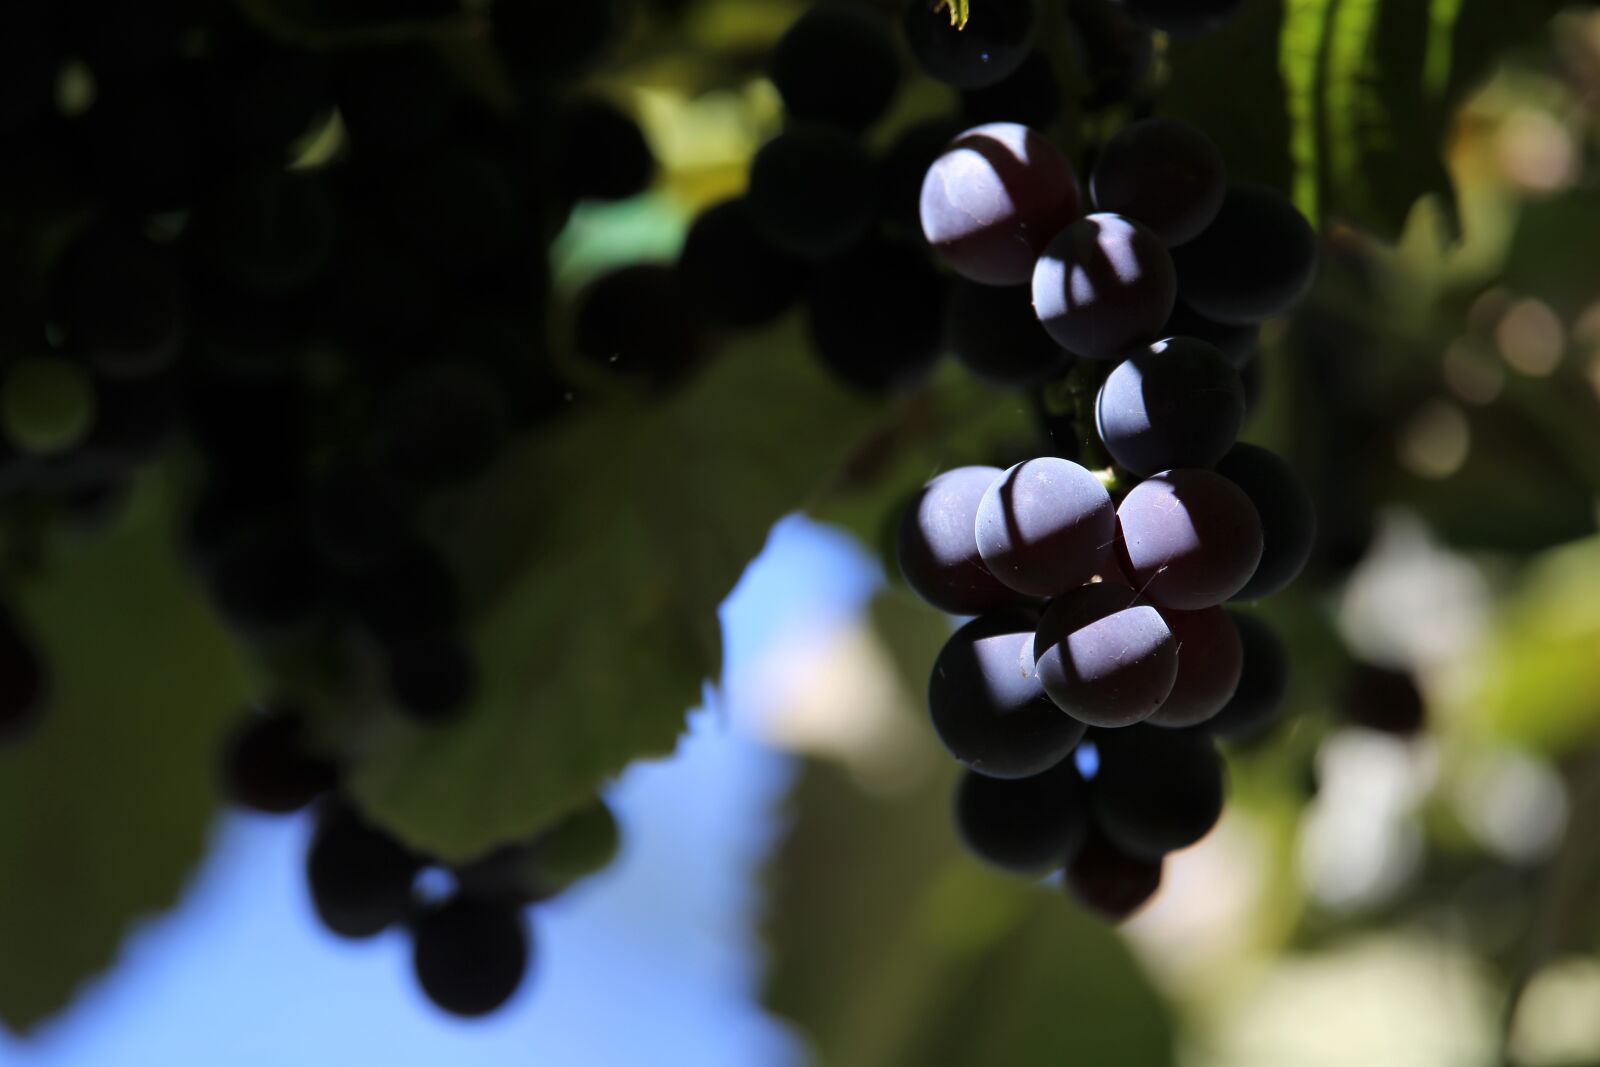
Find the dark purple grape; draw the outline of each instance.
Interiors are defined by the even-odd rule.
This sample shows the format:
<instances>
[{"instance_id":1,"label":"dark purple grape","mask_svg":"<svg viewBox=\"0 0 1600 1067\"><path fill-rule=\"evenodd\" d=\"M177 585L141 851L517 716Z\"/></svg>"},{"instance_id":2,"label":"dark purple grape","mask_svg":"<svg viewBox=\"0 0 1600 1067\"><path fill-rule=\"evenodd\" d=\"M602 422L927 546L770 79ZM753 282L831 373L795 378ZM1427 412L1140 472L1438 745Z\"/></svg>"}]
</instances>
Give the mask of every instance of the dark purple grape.
<instances>
[{"instance_id":1,"label":"dark purple grape","mask_svg":"<svg viewBox=\"0 0 1600 1067\"><path fill-rule=\"evenodd\" d=\"M503 390L485 370L460 361L434 363L417 369L405 377L388 399L380 420L385 469L402 483L424 490L462 483L486 471L504 447L511 429Z\"/></svg>"},{"instance_id":2,"label":"dark purple grape","mask_svg":"<svg viewBox=\"0 0 1600 1067\"><path fill-rule=\"evenodd\" d=\"M856 134L882 117L893 98L900 81L899 60L886 25L878 16L866 11L837 4L820 4L799 17L779 41L771 59L770 76L791 119L829 123Z\"/></svg>"},{"instance_id":3,"label":"dark purple grape","mask_svg":"<svg viewBox=\"0 0 1600 1067\"><path fill-rule=\"evenodd\" d=\"M1258 324L1221 324L1195 313L1180 298L1161 333L1162 337L1188 337L1203 341L1218 349L1235 369L1242 372L1244 367L1253 361L1259 350L1260 328Z\"/></svg>"},{"instance_id":4,"label":"dark purple grape","mask_svg":"<svg viewBox=\"0 0 1600 1067\"><path fill-rule=\"evenodd\" d=\"M1095 403L1098 436L1115 462L1140 477L1180 467L1208 468L1218 462L1233 445L1245 418L1245 393L1239 376L1217 349L1191 338L1170 338L1134 352L1114 369L1102 385Z\"/></svg>"},{"instance_id":5,"label":"dark purple grape","mask_svg":"<svg viewBox=\"0 0 1600 1067\"><path fill-rule=\"evenodd\" d=\"M1215 144L1198 129L1175 118L1148 118L1124 128L1104 146L1089 182L1095 208L1139 221L1171 249L1195 238L1212 223L1221 207L1227 186L1223 156Z\"/></svg>"},{"instance_id":6,"label":"dark purple grape","mask_svg":"<svg viewBox=\"0 0 1600 1067\"><path fill-rule=\"evenodd\" d=\"M769 239L789 254L817 261L845 250L866 231L874 216L877 198L877 173L870 158L853 137L830 126L795 126L766 143L752 161L746 199L753 221Z\"/></svg>"},{"instance_id":7,"label":"dark purple grape","mask_svg":"<svg viewBox=\"0 0 1600 1067\"><path fill-rule=\"evenodd\" d=\"M1041 252L1080 212L1080 191L1070 163L1048 139L1036 131L1014 123L991 123L962 132L928 169L920 193L920 219L925 238L945 264L965 278L982 284L1004 286L1025 284L1034 277L1034 268Z\"/></svg>"},{"instance_id":8,"label":"dark purple grape","mask_svg":"<svg viewBox=\"0 0 1600 1067\"><path fill-rule=\"evenodd\" d=\"M387 664L389 689L397 709L410 719L427 724L443 722L457 717L467 709L477 686L477 667L471 652L459 638L445 634L413 634L389 643Z\"/></svg>"},{"instance_id":9,"label":"dark purple grape","mask_svg":"<svg viewBox=\"0 0 1600 1067\"><path fill-rule=\"evenodd\" d=\"M1133 856L1151 861L1200 841L1215 825L1223 808L1225 789L1224 763L1212 742L1202 734L1139 727L1098 733L1094 738L1100 759L1092 791L1093 820L1113 844Z\"/></svg>"},{"instance_id":10,"label":"dark purple grape","mask_svg":"<svg viewBox=\"0 0 1600 1067\"><path fill-rule=\"evenodd\" d=\"M955 615L981 615L1007 606L1017 599L1017 594L998 581L982 562L974 529L979 503L988 487L1004 473L994 467L970 466L949 470L931 480L909 504L901 519L898 537L898 564L908 584L924 601L941 610Z\"/></svg>"},{"instance_id":11,"label":"dark purple grape","mask_svg":"<svg viewBox=\"0 0 1600 1067\"><path fill-rule=\"evenodd\" d=\"M494 0L491 19L491 41L516 78L537 82L555 82L571 80L595 64L624 23L624 11L621 0L588 0L575 4L548 5L540 0Z\"/></svg>"},{"instance_id":12,"label":"dark purple grape","mask_svg":"<svg viewBox=\"0 0 1600 1067\"><path fill-rule=\"evenodd\" d=\"M1226 478L1207 470L1183 469L1165 472L1140 483L1127 495L1118 509L1119 549L1124 572L1139 592L1159 606L1184 611L1198 610L1223 603L1248 583L1262 556L1261 520L1246 494Z\"/></svg>"},{"instance_id":13,"label":"dark purple grape","mask_svg":"<svg viewBox=\"0 0 1600 1067\"><path fill-rule=\"evenodd\" d=\"M990 86L966 91L962 95L962 114L969 125L996 122L1012 122L1038 129L1050 127L1060 116L1063 95L1049 57L1041 52L1033 52L1014 73Z\"/></svg>"},{"instance_id":14,"label":"dark purple grape","mask_svg":"<svg viewBox=\"0 0 1600 1067\"><path fill-rule=\"evenodd\" d=\"M1120 922L1129 918L1154 896L1161 884L1163 863L1160 859L1148 860L1129 855L1109 840L1104 833L1091 826L1083 843L1068 863L1064 878L1065 888L1081 905L1113 922Z\"/></svg>"},{"instance_id":15,"label":"dark purple grape","mask_svg":"<svg viewBox=\"0 0 1600 1067\"><path fill-rule=\"evenodd\" d=\"M322 181L307 174L277 170L255 170L240 175L195 213L192 225L195 241L208 260L225 278L249 294L274 297L300 288L314 281L330 263L336 243L336 204Z\"/></svg>"},{"instance_id":16,"label":"dark purple grape","mask_svg":"<svg viewBox=\"0 0 1600 1067\"><path fill-rule=\"evenodd\" d=\"M1154 235L1138 223L1111 214L1094 214L1077 221L1053 239L1040 256L1031 276L1035 313L1057 342L1080 357L1111 360L1155 339L1172 312L1176 297L1176 279L1170 254Z\"/></svg>"},{"instance_id":17,"label":"dark purple grape","mask_svg":"<svg viewBox=\"0 0 1600 1067\"><path fill-rule=\"evenodd\" d=\"M422 864L410 851L340 802L322 809L307 858L307 874L314 908L326 928L342 937L357 939L373 936L407 917L412 907L412 883Z\"/></svg>"},{"instance_id":18,"label":"dark purple grape","mask_svg":"<svg viewBox=\"0 0 1600 1067\"><path fill-rule=\"evenodd\" d=\"M1013 779L1041 774L1066 758L1086 732L1083 724L1066 715L1049 700L1037 676L1033 654L1034 632L1038 617L1031 612L1017 611L982 617L965 625L946 643L935 663L929 683L929 706L935 731L951 754L970 770L991 777Z\"/></svg>"},{"instance_id":19,"label":"dark purple grape","mask_svg":"<svg viewBox=\"0 0 1600 1067\"><path fill-rule=\"evenodd\" d=\"M1089 796L1084 782L1071 760L1065 760L1041 774L1021 779L996 779L969 771L964 774L955 794L954 814L957 832L966 848L981 860L1002 870L1031 875L1060 868L1079 846L1088 828Z\"/></svg>"},{"instance_id":20,"label":"dark purple grape","mask_svg":"<svg viewBox=\"0 0 1600 1067\"><path fill-rule=\"evenodd\" d=\"M458 896L417 916L412 924L414 972L425 994L436 1006L456 1016L475 1017L492 1013L508 1001L520 985L528 969L531 949L528 929L517 905L507 902L493 902Z\"/></svg>"},{"instance_id":21,"label":"dark purple grape","mask_svg":"<svg viewBox=\"0 0 1600 1067\"><path fill-rule=\"evenodd\" d=\"M1016 592L1035 597L1060 596L1084 584L1102 568L1116 539L1115 508L1105 488L1093 474L1074 462L1045 456L1012 466L986 490L977 510L975 530L980 555L991 574Z\"/></svg>"},{"instance_id":22,"label":"dark purple grape","mask_svg":"<svg viewBox=\"0 0 1600 1067\"><path fill-rule=\"evenodd\" d=\"M1178 675L1172 691L1161 707L1148 721L1154 725L1177 728L1194 726L1215 717L1232 700L1239 686L1243 667L1243 650L1240 635L1230 615L1221 608L1214 607L1194 612L1168 610L1161 612L1178 644Z\"/></svg>"},{"instance_id":23,"label":"dark purple grape","mask_svg":"<svg viewBox=\"0 0 1600 1067\"><path fill-rule=\"evenodd\" d=\"M269 640L301 631L320 615L328 603L329 581L323 561L308 538L297 529L273 524L244 534L243 538L216 562L212 577L213 603L219 615L230 624L252 637Z\"/></svg>"},{"instance_id":24,"label":"dark purple grape","mask_svg":"<svg viewBox=\"0 0 1600 1067\"><path fill-rule=\"evenodd\" d=\"M346 567L370 566L392 557L409 545L413 534L411 501L399 488L379 472L353 462L328 470L313 484L306 504L308 525L315 544L332 563Z\"/></svg>"},{"instance_id":25,"label":"dark purple grape","mask_svg":"<svg viewBox=\"0 0 1600 1067\"><path fill-rule=\"evenodd\" d=\"M775 320L801 297L808 275L807 265L777 248L756 228L744 199L726 200L703 211L689 228L677 267L683 290L699 314L708 321L735 327L752 327Z\"/></svg>"},{"instance_id":26,"label":"dark purple grape","mask_svg":"<svg viewBox=\"0 0 1600 1067\"><path fill-rule=\"evenodd\" d=\"M1253 324L1287 312L1307 294L1315 277L1317 258L1316 236L1309 223L1288 199L1272 190L1256 186L1231 187L1215 220L1201 235L1173 252L1183 300L1201 315L1223 324Z\"/></svg>"},{"instance_id":27,"label":"dark purple grape","mask_svg":"<svg viewBox=\"0 0 1600 1067\"><path fill-rule=\"evenodd\" d=\"M297 712L281 708L268 708L264 713L252 713L236 725L224 745L221 770L223 788L231 803L265 813L285 814L303 809L338 783L338 766L310 748L306 721Z\"/></svg>"},{"instance_id":28,"label":"dark purple grape","mask_svg":"<svg viewBox=\"0 0 1600 1067\"><path fill-rule=\"evenodd\" d=\"M560 187L568 199L622 200L639 194L648 189L656 173L656 161L648 141L633 117L602 98L590 97L569 103L562 111L559 118L561 150Z\"/></svg>"},{"instance_id":29,"label":"dark purple grape","mask_svg":"<svg viewBox=\"0 0 1600 1067\"><path fill-rule=\"evenodd\" d=\"M1015 72L1027 58L1038 28L1038 0L987 0L970 6L970 18L964 28L953 26L949 11L927 0L907 0L903 27L913 53L922 69L934 78L958 88L970 89L993 85Z\"/></svg>"},{"instance_id":30,"label":"dark purple grape","mask_svg":"<svg viewBox=\"0 0 1600 1067\"><path fill-rule=\"evenodd\" d=\"M826 262L813 279L807 305L810 331L817 357L836 377L851 385L872 391L910 387L925 379L938 359L947 284L925 257L906 244L870 237L835 259Z\"/></svg>"},{"instance_id":31,"label":"dark purple grape","mask_svg":"<svg viewBox=\"0 0 1600 1067\"><path fill-rule=\"evenodd\" d=\"M449 72L433 48L420 44L341 49L335 55L334 91L345 133L356 152L407 152L417 149L436 139L444 129L457 102L457 90Z\"/></svg>"},{"instance_id":32,"label":"dark purple grape","mask_svg":"<svg viewBox=\"0 0 1600 1067\"><path fill-rule=\"evenodd\" d=\"M940 117L923 121L906 129L891 146L880 167L881 209L885 221L921 238L920 201L921 190L928 170L953 140L973 124L955 117Z\"/></svg>"},{"instance_id":33,"label":"dark purple grape","mask_svg":"<svg viewBox=\"0 0 1600 1067\"><path fill-rule=\"evenodd\" d=\"M1242 651L1242 664L1237 687L1232 698L1215 716L1199 725L1203 732L1229 740L1247 740L1265 731L1276 719L1283 708L1288 686L1288 656L1282 642L1268 624L1254 615L1229 611L1228 615L1237 629Z\"/></svg>"},{"instance_id":34,"label":"dark purple grape","mask_svg":"<svg viewBox=\"0 0 1600 1067\"><path fill-rule=\"evenodd\" d=\"M1356 664L1342 687L1339 706L1343 715L1348 721L1370 729L1403 737L1412 737L1422 732L1426 725L1426 705L1414 677L1406 671L1369 664Z\"/></svg>"},{"instance_id":35,"label":"dark purple grape","mask_svg":"<svg viewBox=\"0 0 1600 1067\"><path fill-rule=\"evenodd\" d=\"M1072 362L1071 354L1060 348L1044 330L1031 308L1031 294L1026 286L998 288L962 280L952 286L945 323L945 339L956 357L975 377L995 385L1010 387L1030 387L1062 374Z\"/></svg>"},{"instance_id":36,"label":"dark purple grape","mask_svg":"<svg viewBox=\"0 0 1600 1067\"><path fill-rule=\"evenodd\" d=\"M1083 586L1051 602L1038 627L1035 644L1040 679L1052 700L1070 715L1092 726L1111 728L1130 726L1151 716L1171 693L1178 674L1177 641L1156 608L1138 602L1130 589L1114 583L1104 582Z\"/></svg>"},{"instance_id":37,"label":"dark purple grape","mask_svg":"<svg viewBox=\"0 0 1600 1067\"><path fill-rule=\"evenodd\" d=\"M1175 36L1193 36L1213 31L1235 16L1245 0L1129 0L1128 6L1140 18L1154 27Z\"/></svg>"},{"instance_id":38,"label":"dark purple grape","mask_svg":"<svg viewBox=\"0 0 1600 1067\"><path fill-rule=\"evenodd\" d=\"M1256 600L1282 590L1297 578L1309 559L1316 536L1316 517L1310 496L1303 483L1285 460L1268 450L1252 444L1238 444L1216 466L1216 471L1237 485L1251 501L1260 516L1263 540L1262 558L1252 578L1232 599L1239 600Z\"/></svg>"},{"instance_id":39,"label":"dark purple grape","mask_svg":"<svg viewBox=\"0 0 1600 1067\"><path fill-rule=\"evenodd\" d=\"M459 624L462 610L458 585L446 561L435 550L414 542L409 548L355 574L351 579L347 591L348 605L355 617L380 643L394 647L421 636L449 632Z\"/></svg>"},{"instance_id":40,"label":"dark purple grape","mask_svg":"<svg viewBox=\"0 0 1600 1067\"><path fill-rule=\"evenodd\" d=\"M1121 0L1066 0L1067 44L1077 69L1082 71L1089 86L1083 104L1090 113L1124 105L1149 95L1156 59L1153 35L1145 25L1130 15Z\"/></svg>"},{"instance_id":41,"label":"dark purple grape","mask_svg":"<svg viewBox=\"0 0 1600 1067\"><path fill-rule=\"evenodd\" d=\"M701 326L687 300L684 282L676 269L666 264L633 264L613 271L593 281L578 296L574 331L577 352L589 362L621 376L633 378L659 388L682 382L697 365L706 351Z\"/></svg>"}]
</instances>

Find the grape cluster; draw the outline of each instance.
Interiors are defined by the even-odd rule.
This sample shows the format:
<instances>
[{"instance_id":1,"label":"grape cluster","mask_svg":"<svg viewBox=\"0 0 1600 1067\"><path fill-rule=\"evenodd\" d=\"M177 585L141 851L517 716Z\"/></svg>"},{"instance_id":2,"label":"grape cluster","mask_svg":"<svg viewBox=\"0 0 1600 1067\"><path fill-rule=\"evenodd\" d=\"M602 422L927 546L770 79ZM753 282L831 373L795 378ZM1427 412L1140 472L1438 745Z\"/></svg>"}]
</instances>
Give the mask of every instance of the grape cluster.
<instances>
[{"instance_id":1,"label":"grape cluster","mask_svg":"<svg viewBox=\"0 0 1600 1067\"><path fill-rule=\"evenodd\" d=\"M1086 906L1117 920L1134 912L1159 887L1163 856L1201 840L1222 813L1225 777L1216 741L1263 731L1281 707L1287 676L1283 646L1259 618L1224 606L1269 596L1295 580L1310 553L1315 524L1309 496L1288 464L1264 448L1237 441L1248 407L1241 371L1253 359L1258 323L1289 311L1311 285L1317 254L1312 229L1287 200L1263 188L1228 186L1222 155L1203 133L1174 119L1152 118L1133 123L1103 145L1084 191L1067 160L1042 133L1016 123L988 123L956 135L928 168L919 198L922 229L937 258L971 285L969 333L1005 338L976 372L1017 386L1038 383L1072 441L1071 455L1041 454L1004 469L979 465L952 469L929 481L904 513L897 540L901 573L924 601L951 614L976 617L951 636L933 667L928 702L938 738L967 770L954 802L960 835L976 855L1005 869L1034 873L1064 868L1066 885ZM1028 294L1036 336L1024 337Z\"/></svg>"},{"instance_id":2,"label":"grape cluster","mask_svg":"<svg viewBox=\"0 0 1600 1067\"><path fill-rule=\"evenodd\" d=\"M315 745L310 722L289 707L275 706L243 717L230 734L222 758L223 789L237 806L262 813L287 814L316 805L316 828L306 857L306 878L315 912L325 929L343 939L365 939L401 927L411 936L415 977L430 1000L453 1015L472 1017L494 1012L515 994L531 964L533 943L525 909L549 899L611 863L619 847L619 830L609 808L598 797L527 841L509 845L464 864L446 865L405 845L369 821L338 792L341 768Z\"/></svg>"}]
</instances>

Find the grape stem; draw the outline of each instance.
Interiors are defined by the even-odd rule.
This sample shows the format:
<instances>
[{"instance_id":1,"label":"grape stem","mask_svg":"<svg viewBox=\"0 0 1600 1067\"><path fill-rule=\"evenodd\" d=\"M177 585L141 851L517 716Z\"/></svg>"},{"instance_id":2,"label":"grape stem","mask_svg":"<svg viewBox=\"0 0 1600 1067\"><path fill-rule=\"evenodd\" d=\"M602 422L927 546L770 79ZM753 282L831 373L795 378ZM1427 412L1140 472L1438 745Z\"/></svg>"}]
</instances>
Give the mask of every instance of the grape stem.
<instances>
[{"instance_id":1,"label":"grape stem","mask_svg":"<svg viewBox=\"0 0 1600 1067\"><path fill-rule=\"evenodd\" d=\"M1099 386L1099 369L1094 361L1079 359L1065 376L1045 384L1040 391L1040 402L1048 414L1070 416L1079 444L1078 462L1093 473L1113 498L1118 498L1132 485L1127 473L1113 463L1100 440L1095 427L1094 406Z\"/></svg>"}]
</instances>

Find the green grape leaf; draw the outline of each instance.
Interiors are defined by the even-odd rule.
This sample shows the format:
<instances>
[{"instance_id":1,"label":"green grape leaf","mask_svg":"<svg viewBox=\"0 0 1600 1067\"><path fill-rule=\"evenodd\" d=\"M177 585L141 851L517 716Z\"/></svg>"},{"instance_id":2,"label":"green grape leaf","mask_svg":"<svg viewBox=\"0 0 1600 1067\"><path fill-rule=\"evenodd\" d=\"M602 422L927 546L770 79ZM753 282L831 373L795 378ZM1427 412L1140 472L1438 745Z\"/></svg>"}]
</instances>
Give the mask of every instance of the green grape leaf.
<instances>
[{"instance_id":1,"label":"green grape leaf","mask_svg":"<svg viewBox=\"0 0 1600 1067\"><path fill-rule=\"evenodd\" d=\"M115 528L80 543L60 546L42 573L18 582L11 593L18 615L48 660L51 694L46 717L37 733L0 755L0 935L0 1018L9 1028L26 1031L66 1005L79 985L112 963L124 935L135 922L171 905L203 853L208 825L216 804L215 751L221 727L240 711L249 690L233 645L177 569L161 486L142 487Z\"/></svg>"},{"instance_id":2,"label":"green grape leaf","mask_svg":"<svg viewBox=\"0 0 1600 1067\"><path fill-rule=\"evenodd\" d=\"M948 10L952 27L961 30L965 28L970 18L970 0L934 0L934 10Z\"/></svg>"},{"instance_id":3,"label":"green grape leaf","mask_svg":"<svg viewBox=\"0 0 1600 1067\"><path fill-rule=\"evenodd\" d=\"M691 708L721 668L717 608L761 546L773 521L802 505L881 415L881 405L837 385L814 363L794 322L728 349L682 392L654 401L597 406L520 448L473 498L452 511L463 565L494 601L476 625L475 642L483 677L476 705L460 723L427 731L387 718L369 735L353 771L350 788L371 815L413 844L445 858L463 858L532 834L583 802L634 758L669 754Z\"/></svg>"},{"instance_id":4,"label":"green grape leaf","mask_svg":"<svg viewBox=\"0 0 1600 1067\"><path fill-rule=\"evenodd\" d=\"M1116 934L1064 899L1058 886L1029 884L990 873L957 849L948 814L949 773L942 773L903 793L869 795L835 765L809 762L788 803L795 827L769 872L767 1005L802 1030L818 1062L838 1067L900 1067L1066 1063L1161 1067L1174 1063L1172 1023L1166 1009Z\"/></svg>"}]
</instances>

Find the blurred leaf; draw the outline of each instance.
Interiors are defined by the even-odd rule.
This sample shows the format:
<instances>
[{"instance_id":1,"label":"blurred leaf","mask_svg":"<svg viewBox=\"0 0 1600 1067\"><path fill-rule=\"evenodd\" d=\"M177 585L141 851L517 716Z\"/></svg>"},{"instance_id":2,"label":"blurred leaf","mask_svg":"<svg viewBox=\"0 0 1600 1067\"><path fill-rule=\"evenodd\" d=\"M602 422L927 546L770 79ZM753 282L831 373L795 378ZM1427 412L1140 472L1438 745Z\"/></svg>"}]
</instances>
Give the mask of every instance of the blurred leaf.
<instances>
[{"instance_id":1,"label":"blurred leaf","mask_svg":"<svg viewBox=\"0 0 1600 1067\"><path fill-rule=\"evenodd\" d=\"M1518 745L1553 753L1568 751L1592 740L1600 721L1600 569L1600 540L1591 539L1546 554L1534 563L1516 594L1507 604L1498 622L1496 637L1487 645L1482 686L1471 708L1491 732Z\"/></svg>"},{"instance_id":2,"label":"blurred leaf","mask_svg":"<svg viewBox=\"0 0 1600 1067\"><path fill-rule=\"evenodd\" d=\"M1502 284L1516 293L1533 293L1565 316L1576 317L1600 299L1600 288L1595 279L1593 250L1600 241L1600 190L1575 189L1554 197L1528 200L1523 206L1504 268Z\"/></svg>"},{"instance_id":3,"label":"blurred leaf","mask_svg":"<svg viewBox=\"0 0 1600 1067\"><path fill-rule=\"evenodd\" d=\"M1159 111L1194 123L1215 141L1224 154L1230 180L1264 184L1286 192L1291 189L1293 170L1290 159L1290 116L1284 69L1280 69L1279 47L1284 21L1284 0L1250 0L1238 16L1220 30L1200 37L1172 41L1169 53L1171 77L1158 101Z\"/></svg>"},{"instance_id":4,"label":"blurred leaf","mask_svg":"<svg viewBox=\"0 0 1600 1067\"><path fill-rule=\"evenodd\" d=\"M66 1005L76 987L111 963L130 924L175 902L184 880L201 856L215 802L214 755L220 727L238 713L249 691L232 644L177 570L162 492L147 484L116 528L83 543L64 547L45 574L16 588L19 612L48 658L53 699L41 730L0 757L0 936L0 1016L9 1027L26 1030Z\"/></svg>"},{"instance_id":5,"label":"blurred leaf","mask_svg":"<svg viewBox=\"0 0 1600 1067\"><path fill-rule=\"evenodd\" d=\"M949 12L952 26L958 29L965 29L970 17L970 0L935 0L936 6Z\"/></svg>"},{"instance_id":6,"label":"blurred leaf","mask_svg":"<svg viewBox=\"0 0 1600 1067\"><path fill-rule=\"evenodd\" d=\"M869 797L832 764L810 763L790 799L796 826L769 874L769 976L765 1003L805 1031L819 1062L835 1067L945 1067L1071 1063L1156 1067L1173 1063L1171 1019L1116 934L1083 913L1054 886L1030 885L991 874L957 851L948 814L949 775L941 775L906 794Z\"/></svg>"},{"instance_id":7,"label":"blurred leaf","mask_svg":"<svg viewBox=\"0 0 1600 1067\"><path fill-rule=\"evenodd\" d=\"M461 723L430 732L390 721L379 729L353 775L352 789L373 815L411 842L445 857L465 857L533 833L583 801L634 758L669 753L705 681L720 672L717 607L761 547L773 521L800 506L882 413L879 404L836 385L815 365L791 324L726 350L693 384L668 399L599 405L516 451L499 473L454 514L466 566L494 586L495 601L475 633L483 677L478 704Z\"/></svg>"}]
</instances>

